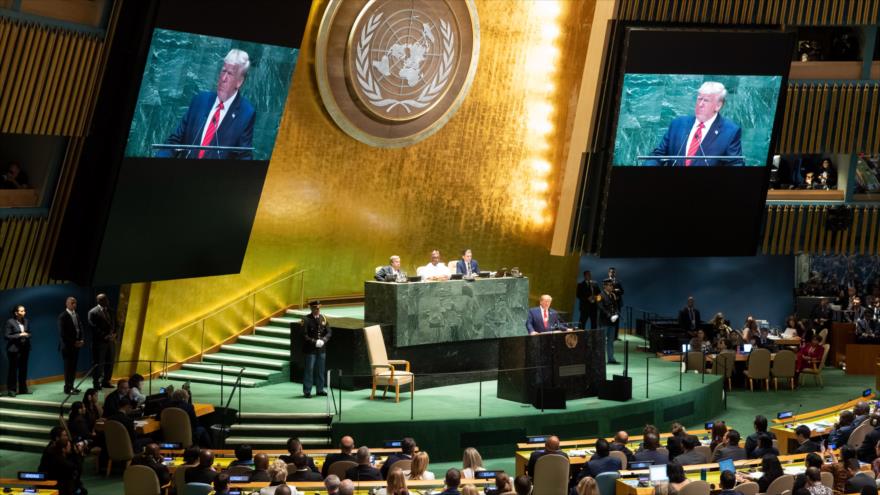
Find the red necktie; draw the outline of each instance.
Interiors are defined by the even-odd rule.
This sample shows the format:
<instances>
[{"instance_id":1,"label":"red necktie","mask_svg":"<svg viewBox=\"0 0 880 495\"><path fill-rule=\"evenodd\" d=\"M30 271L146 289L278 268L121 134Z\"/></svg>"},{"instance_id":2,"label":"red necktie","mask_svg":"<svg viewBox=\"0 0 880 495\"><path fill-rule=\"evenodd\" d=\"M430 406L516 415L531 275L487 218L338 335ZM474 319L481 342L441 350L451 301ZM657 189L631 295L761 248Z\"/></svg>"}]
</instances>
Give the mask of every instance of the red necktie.
<instances>
[{"instance_id":1,"label":"red necktie","mask_svg":"<svg viewBox=\"0 0 880 495\"><path fill-rule=\"evenodd\" d=\"M545 328L547 328L549 325L549 319L548 312L545 308L543 311L543 320Z\"/></svg>"},{"instance_id":2,"label":"red necktie","mask_svg":"<svg viewBox=\"0 0 880 495\"><path fill-rule=\"evenodd\" d=\"M695 156L695 154L698 150L700 145L702 134L702 130L704 127L704 123L700 122L688 148L687 153L688 156ZM686 159L685 166L690 166L693 160L689 159Z\"/></svg>"},{"instance_id":3,"label":"red necktie","mask_svg":"<svg viewBox=\"0 0 880 495\"><path fill-rule=\"evenodd\" d=\"M211 119L201 145L202 146L208 146L212 140L215 134L220 119L221 111L223 108L223 102L221 101L218 105L216 111ZM203 158L205 154L206 150L200 150L198 156L199 159Z\"/></svg>"}]
</instances>

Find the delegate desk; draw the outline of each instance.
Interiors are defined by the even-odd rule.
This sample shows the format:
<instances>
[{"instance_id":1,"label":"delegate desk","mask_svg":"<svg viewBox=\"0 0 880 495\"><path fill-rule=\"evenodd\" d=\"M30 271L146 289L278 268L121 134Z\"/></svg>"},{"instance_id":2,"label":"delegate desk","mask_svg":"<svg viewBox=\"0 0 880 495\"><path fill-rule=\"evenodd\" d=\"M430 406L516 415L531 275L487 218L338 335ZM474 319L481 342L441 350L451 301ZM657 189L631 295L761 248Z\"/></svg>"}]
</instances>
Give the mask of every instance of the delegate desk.
<instances>
[{"instance_id":1,"label":"delegate desk","mask_svg":"<svg viewBox=\"0 0 880 495\"><path fill-rule=\"evenodd\" d=\"M411 493L426 493L430 490L437 492L444 490L444 478L434 480L422 480L414 481L410 480L406 482L407 487ZM323 482L288 482L289 486L294 486L298 492L326 495L327 491ZM366 495L386 486L386 481L355 481L355 493L359 495ZM236 489L249 490L257 491L261 488L268 486L269 482L251 482L249 483L230 483L230 487ZM461 481L461 486L472 485L479 487L494 486L495 478L485 479L462 479Z\"/></svg>"},{"instance_id":2,"label":"delegate desk","mask_svg":"<svg viewBox=\"0 0 880 495\"><path fill-rule=\"evenodd\" d=\"M786 419L772 419L773 425L770 430L776 437L780 454L788 454L796 450L798 446L794 429L799 425L805 425L811 428L811 438L819 437L827 435L832 431L834 423L838 421L839 413L844 410L851 409L859 402L873 399L876 394L872 394L840 404L819 410L808 412Z\"/></svg>"},{"instance_id":3,"label":"delegate desk","mask_svg":"<svg viewBox=\"0 0 880 495\"><path fill-rule=\"evenodd\" d=\"M29 494L34 493L46 495L58 495L58 491L55 487L58 483L54 480L39 481L31 480L20 480L16 478L0 478L0 493L17 495L18 494Z\"/></svg>"},{"instance_id":4,"label":"delegate desk","mask_svg":"<svg viewBox=\"0 0 880 495\"><path fill-rule=\"evenodd\" d=\"M183 464L183 450L176 449L174 450L162 450L161 453L165 459L164 463L172 472ZM214 466L223 469L227 469L230 464L235 460L235 450L223 449L211 450L215 455L215 461ZM303 452L313 459L316 467L320 470L328 454L341 452L337 449L304 449ZM374 467L380 468L390 454L400 452L400 448L378 448L374 449L370 449L371 454L376 456L376 462ZM264 453L268 455L270 464L283 455L289 455L288 450L260 450L253 453Z\"/></svg>"},{"instance_id":5,"label":"delegate desk","mask_svg":"<svg viewBox=\"0 0 880 495\"><path fill-rule=\"evenodd\" d=\"M147 435L161 430L161 421L152 417L146 417L134 421L135 425L135 432L140 435ZM193 405L197 417L201 417L213 413L215 409L213 404L203 403L194 403ZM96 431L103 431L105 418L99 418L96 422L95 427Z\"/></svg>"}]
</instances>

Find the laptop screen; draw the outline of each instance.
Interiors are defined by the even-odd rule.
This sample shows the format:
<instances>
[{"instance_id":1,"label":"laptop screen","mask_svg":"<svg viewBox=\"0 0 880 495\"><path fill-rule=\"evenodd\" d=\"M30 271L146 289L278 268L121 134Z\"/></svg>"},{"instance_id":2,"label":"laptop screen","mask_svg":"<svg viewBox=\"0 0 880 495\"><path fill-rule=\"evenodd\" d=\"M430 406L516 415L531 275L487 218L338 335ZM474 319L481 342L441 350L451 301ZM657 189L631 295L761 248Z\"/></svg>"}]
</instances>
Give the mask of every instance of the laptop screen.
<instances>
[{"instance_id":1,"label":"laptop screen","mask_svg":"<svg viewBox=\"0 0 880 495\"><path fill-rule=\"evenodd\" d=\"M743 348L742 353L745 354L749 354L752 350L752 344L743 344L742 347Z\"/></svg>"},{"instance_id":2,"label":"laptop screen","mask_svg":"<svg viewBox=\"0 0 880 495\"><path fill-rule=\"evenodd\" d=\"M684 353L686 353L690 351L690 344L682 344L681 348L681 352Z\"/></svg>"},{"instance_id":3,"label":"laptop screen","mask_svg":"<svg viewBox=\"0 0 880 495\"><path fill-rule=\"evenodd\" d=\"M723 459L719 461L719 469L721 472L725 471L729 471L735 473L735 468L734 463L732 459Z\"/></svg>"},{"instance_id":4,"label":"laptop screen","mask_svg":"<svg viewBox=\"0 0 880 495\"><path fill-rule=\"evenodd\" d=\"M650 469L650 481L653 483L663 482L668 480L667 473L666 465L651 465L649 469Z\"/></svg>"},{"instance_id":5,"label":"laptop screen","mask_svg":"<svg viewBox=\"0 0 880 495\"><path fill-rule=\"evenodd\" d=\"M651 466L653 462L651 461L636 461L638 462L633 462L629 464L629 469L632 470L642 470L647 469Z\"/></svg>"}]
</instances>

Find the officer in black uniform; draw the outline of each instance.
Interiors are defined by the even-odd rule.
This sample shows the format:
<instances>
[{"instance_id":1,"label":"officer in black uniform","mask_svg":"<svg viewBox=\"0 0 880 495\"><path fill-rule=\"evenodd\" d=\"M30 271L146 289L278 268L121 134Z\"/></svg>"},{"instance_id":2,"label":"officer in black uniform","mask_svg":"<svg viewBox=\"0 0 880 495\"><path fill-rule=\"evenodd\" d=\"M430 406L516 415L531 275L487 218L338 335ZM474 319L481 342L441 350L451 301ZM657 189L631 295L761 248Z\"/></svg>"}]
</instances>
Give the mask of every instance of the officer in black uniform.
<instances>
[{"instance_id":1,"label":"officer in black uniform","mask_svg":"<svg viewBox=\"0 0 880 495\"><path fill-rule=\"evenodd\" d=\"M303 345L304 361L303 392L304 398L310 398L313 382L318 396L326 396L324 389L325 384L326 352L326 345L332 335L332 331L320 310L322 302L315 300L309 303L311 312L303 319L304 325L304 338Z\"/></svg>"}]
</instances>

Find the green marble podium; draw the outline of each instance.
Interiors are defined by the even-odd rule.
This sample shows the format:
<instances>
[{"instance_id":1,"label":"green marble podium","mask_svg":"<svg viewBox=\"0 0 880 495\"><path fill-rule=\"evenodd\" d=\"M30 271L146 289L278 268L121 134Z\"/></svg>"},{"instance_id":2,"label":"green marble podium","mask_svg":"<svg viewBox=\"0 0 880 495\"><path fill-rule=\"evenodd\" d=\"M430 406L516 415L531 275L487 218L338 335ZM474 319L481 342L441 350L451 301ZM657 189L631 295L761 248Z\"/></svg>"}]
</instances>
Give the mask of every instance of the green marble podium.
<instances>
[{"instance_id":1,"label":"green marble podium","mask_svg":"<svg viewBox=\"0 0 880 495\"><path fill-rule=\"evenodd\" d=\"M492 339L524 335L528 306L528 279L507 277L468 281L460 280L437 282L395 283L365 281L365 319L369 324L376 323L393 326L393 344L396 348L419 345Z\"/></svg>"}]
</instances>

